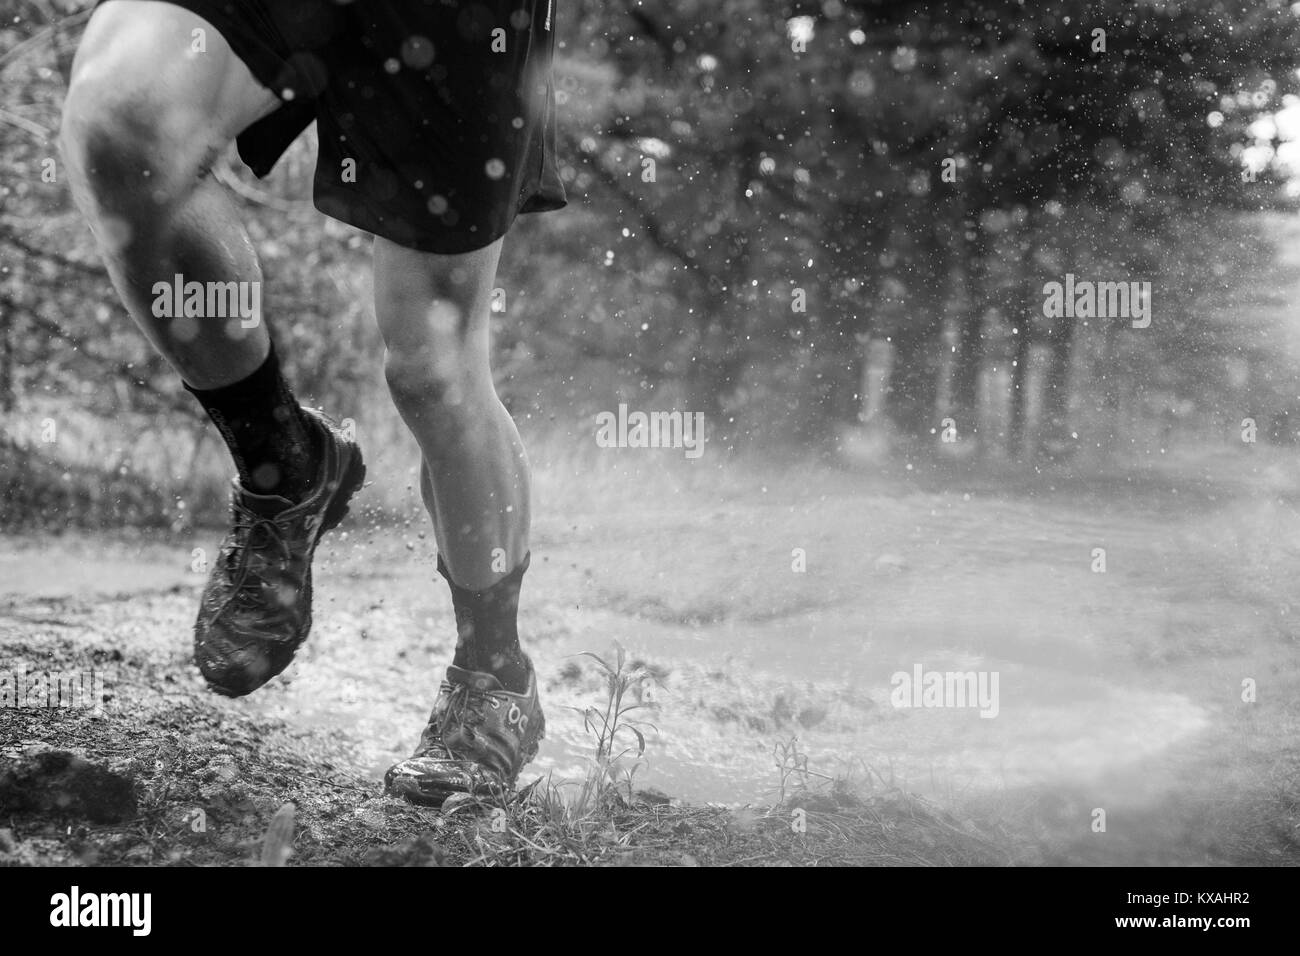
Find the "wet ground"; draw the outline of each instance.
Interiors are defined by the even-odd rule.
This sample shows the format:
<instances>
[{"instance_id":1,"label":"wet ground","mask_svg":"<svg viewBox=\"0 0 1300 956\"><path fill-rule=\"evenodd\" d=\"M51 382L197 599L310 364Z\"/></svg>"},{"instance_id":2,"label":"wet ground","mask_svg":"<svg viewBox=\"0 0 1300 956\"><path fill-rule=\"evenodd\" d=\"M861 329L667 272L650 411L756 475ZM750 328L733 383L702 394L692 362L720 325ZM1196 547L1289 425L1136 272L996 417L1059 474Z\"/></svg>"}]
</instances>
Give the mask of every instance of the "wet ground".
<instances>
[{"instance_id":1,"label":"wet ground","mask_svg":"<svg viewBox=\"0 0 1300 956\"><path fill-rule=\"evenodd\" d=\"M637 691L654 726L635 780L690 804L764 805L779 801L782 778L773 755L794 745L815 775L846 776L863 788L895 786L1010 827L1047 862L1298 862L1296 739L1300 678L1291 583L1300 531L1292 469L1262 455L1257 461L1192 463L1090 481L918 475L885 481L830 469L729 483L725 493L680 489L636 496L596 495L539 513L520 629L541 673L549 735L526 777L580 778L594 746L575 710L602 699L600 671L582 652L607 653L617 641L647 674ZM104 715L20 713L22 739L3 739L10 759L48 744L76 749L78 720L114 727L147 751L159 736L186 737L185 714L242 727L248 745L321 751L375 813L389 813L376 793L385 766L409 751L425 718L452 643L450 601L435 573L431 533L369 521L363 509L318 551L316 630L289 672L250 698L232 702L206 693L189 659L189 633L203 574L194 570L199 548L213 554L220 532L198 531L164 541L129 533L0 538L0 667L99 668L109 675ZM974 706L894 706L895 675L917 670L996 676L997 700Z\"/></svg>"}]
</instances>

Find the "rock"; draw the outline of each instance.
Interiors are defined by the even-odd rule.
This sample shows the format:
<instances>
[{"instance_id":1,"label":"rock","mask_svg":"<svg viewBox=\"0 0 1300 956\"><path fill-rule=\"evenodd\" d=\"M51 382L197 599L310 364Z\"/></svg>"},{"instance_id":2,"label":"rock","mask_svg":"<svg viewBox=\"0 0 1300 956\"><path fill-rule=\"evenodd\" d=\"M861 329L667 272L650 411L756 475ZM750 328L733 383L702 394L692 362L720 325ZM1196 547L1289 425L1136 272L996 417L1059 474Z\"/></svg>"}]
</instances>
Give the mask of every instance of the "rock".
<instances>
[{"instance_id":1,"label":"rock","mask_svg":"<svg viewBox=\"0 0 1300 956\"><path fill-rule=\"evenodd\" d=\"M375 867L421 867L442 866L447 854L436 844L433 833L428 833L396 844L369 849L363 857L361 865Z\"/></svg>"},{"instance_id":2,"label":"rock","mask_svg":"<svg viewBox=\"0 0 1300 956\"><path fill-rule=\"evenodd\" d=\"M645 788L635 791L635 797L637 803L648 805L660 805L667 806L672 804L672 797L662 791L655 788Z\"/></svg>"},{"instance_id":3,"label":"rock","mask_svg":"<svg viewBox=\"0 0 1300 956\"><path fill-rule=\"evenodd\" d=\"M138 807L134 780L64 751L45 751L17 761L0 773L0 813L55 813L84 818L96 823L120 823L134 816Z\"/></svg>"}]
</instances>

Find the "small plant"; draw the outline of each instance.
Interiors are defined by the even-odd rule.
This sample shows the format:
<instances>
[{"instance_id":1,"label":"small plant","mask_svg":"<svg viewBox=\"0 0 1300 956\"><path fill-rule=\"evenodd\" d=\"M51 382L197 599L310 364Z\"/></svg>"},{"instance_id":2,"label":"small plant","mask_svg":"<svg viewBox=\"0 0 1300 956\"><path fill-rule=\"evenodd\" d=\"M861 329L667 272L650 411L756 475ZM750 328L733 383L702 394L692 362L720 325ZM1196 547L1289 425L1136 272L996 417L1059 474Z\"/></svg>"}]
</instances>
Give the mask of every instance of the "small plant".
<instances>
[{"instance_id":1,"label":"small plant","mask_svg":"<svg viewBox=\"0 0 1300 956\"><path fill-rule=\"evenodd\" d=\"M808 765L808 755L800 750L797 736L792 736L788 741L775 743L773 753L776 767L780 777L778 788L778 805L784 805L787 799L787 788L793 793L801 793L808 790L810 779L815 777L823 781L834 781L832 777L810 769Z\"/></svg>"},{"instance_id":2,"label":"small plant","mask_svg":"<svg viewBox=\"0 0 1300 956\"><path fill-rule=\"evenodd\" d=\"M595 660L603 672L606 684L606 697L602 704L573 709L583 717L584 728L595 740L596 750L594 758L589 758L592 768L575 801L575 809L587 810L600 806L610 795L625 791L628 803L632 801L632 781L647 747L643 728L658 729L652 723L629 718L629 714L647 705L630 702L632 689L639 686L646 673L642 667L628 667L624 648L615 643L616 654L613 664L596 654L586 651L582 655Z\"/></svg>"}]
</instances>

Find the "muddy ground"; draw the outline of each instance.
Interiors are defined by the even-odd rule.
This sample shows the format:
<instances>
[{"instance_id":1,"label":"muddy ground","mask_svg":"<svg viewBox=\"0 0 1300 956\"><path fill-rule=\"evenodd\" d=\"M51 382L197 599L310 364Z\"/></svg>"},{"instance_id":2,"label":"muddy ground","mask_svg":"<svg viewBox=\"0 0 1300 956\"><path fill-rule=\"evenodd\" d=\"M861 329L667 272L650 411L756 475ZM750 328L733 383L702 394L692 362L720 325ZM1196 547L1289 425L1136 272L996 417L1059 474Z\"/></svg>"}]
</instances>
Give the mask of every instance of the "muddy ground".
<instances>
[{"instance_id":1,"label":"muddy ground","mask_svg":"<svg viewBox=\"0 0 1300 956\"><path fill-rule=\"evenodd\" d=\"M0 708L0 860L10 864L244 865L261 861L276 810L294 804L290 865L533 863L1295 864L1300 861L1300 687L1293 585L1300 517L1291 462L1262 456L1250 462L1197 459L1087 479L917 472L874 477L822 467L672 484L630 493L561 493L544 481L520 631L540 670L550 732L538 760L521 778L524 794L442 812L395 803L381 795L382 770L415 743L452 644L450 602L434 574L432 541L413 505L410 523L381 521L362 507L318 552L316 631L287 673L251 697L234 702L208 693L190 660L190 625L218 529L187 529L172 535L71 531L0 537L0 670L103 676L103 706ZM580 819L555 808L578 794L595 746L575 709L603 700L601 671L582 651L606 654L617 641L641 670L635 693L653 727L629 788ZM999 673L999 710L897 708L890 676L914 668Z\"/></svg>"}]
</instances>

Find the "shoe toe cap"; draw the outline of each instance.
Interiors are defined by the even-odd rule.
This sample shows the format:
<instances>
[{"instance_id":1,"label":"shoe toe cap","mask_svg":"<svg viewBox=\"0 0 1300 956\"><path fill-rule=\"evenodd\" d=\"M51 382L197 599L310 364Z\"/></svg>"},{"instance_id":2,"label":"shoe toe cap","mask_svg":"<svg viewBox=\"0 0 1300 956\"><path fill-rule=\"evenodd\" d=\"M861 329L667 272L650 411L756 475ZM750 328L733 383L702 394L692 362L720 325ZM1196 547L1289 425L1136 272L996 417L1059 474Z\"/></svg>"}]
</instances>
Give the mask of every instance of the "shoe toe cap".
<instances>
[{"instance_id":1,"label":"shoe toe cap","mask_svg":"<svg viewBox=\"0 0 1300 956\"><path fill-rule=\"evenodd\" d=\"M224 696L239 697L251 693L280 672L288 662L280 665L257 644L218 634L211 634L195 643L195 660L205 680L211 689Z\"/></svg>"}]
</instances>

